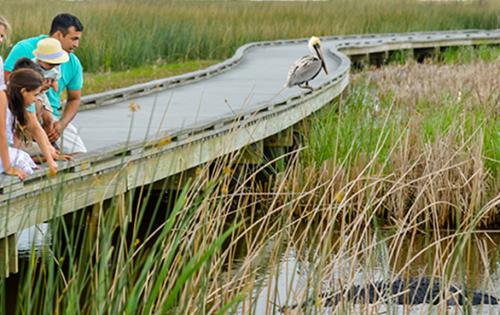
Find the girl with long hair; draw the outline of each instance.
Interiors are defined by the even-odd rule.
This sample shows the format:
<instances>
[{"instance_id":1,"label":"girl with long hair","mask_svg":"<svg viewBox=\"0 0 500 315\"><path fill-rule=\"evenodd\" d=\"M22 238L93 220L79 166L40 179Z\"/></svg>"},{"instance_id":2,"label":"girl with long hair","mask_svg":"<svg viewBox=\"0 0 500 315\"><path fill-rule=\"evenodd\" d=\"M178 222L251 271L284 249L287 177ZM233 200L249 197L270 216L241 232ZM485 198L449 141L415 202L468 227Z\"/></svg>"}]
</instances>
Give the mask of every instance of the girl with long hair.
<instances>
[{"instance_id":1,"label":"girl with long hair","mask_svg":"<svg viewBox=\"0 0 500 315\"><path fill-rule=\"evenodd\" d=\"M49 174L57 174L57 165L54 161L57 153L51 145L45 133L39 123L34 112L31 108L38 94L40 93L43 80L42 75L31 69L20 69L11 73L7 84L6 97L6 102L0 102L0 157L2 161L1 165L6 174L18 176L21 180L31 173L36 166L31 158L26 152L12 147L14 143L15 136L19 138L27 138L26 135L32 136L40 148L49 168Z\"/></svg>"},{"instance_id":2,"label":"girl with long hair","mask_svg":"<svg viewBox=\"0 0 500 315\"><path fill-rule=\"evenodd\" d=\"M13 140L12 129L6 125L12 125L12 115L7 115L7 97L5 93L6 87L4 79L3 59L0 55L0 161L1 159L0 170L9 175L17 176L22 180L36 166L31 159L28 154L23 151L12 148ZM6 41L10 28L8 21L2 16L0 16L0 44Z\"/></svg>"}]
</instances>

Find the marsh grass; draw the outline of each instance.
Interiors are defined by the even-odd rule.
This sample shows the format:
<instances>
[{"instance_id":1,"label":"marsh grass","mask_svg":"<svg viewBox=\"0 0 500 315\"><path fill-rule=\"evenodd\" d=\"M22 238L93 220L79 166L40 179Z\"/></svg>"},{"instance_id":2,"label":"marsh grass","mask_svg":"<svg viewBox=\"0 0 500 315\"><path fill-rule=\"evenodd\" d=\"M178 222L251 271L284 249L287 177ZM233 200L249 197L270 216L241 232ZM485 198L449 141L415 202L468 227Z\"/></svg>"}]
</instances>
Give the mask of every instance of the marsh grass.
<instances>
[{"instance_id":1,"label":"marsh grass","mask_svg":"<svg viewBox=\"0 0 500 315\"><path fill-rule=\"evenodd\" d=\"M426 3L410 0L358 1L302 2L296 3L229 1L172 1L164 0L139 2L119 0L70 2L60 1L40 2L27 0L2 3L2 12L10 21L13 27L11 42L47 32L53 16L60 12L71 12L78 15L86 27L78 54L87 72L127 70L162 60L169 63L190 60L222 60L232 55L239 46L252 41L327 35L361 33L396 32L477 28L484 29L498 28L500 7L496 1L460 3ZM0 54L5 57L8 49L3 49Z\"/></svg>"},{"instance_id":2,"label":"marsh grass","mask_svg":"<svg viewBox=\"0 0 500 315\"><path fill-rule=\"evenodd\" d=\"M471 218L470 213L483 213L482 224L487 225L496 223L498 209L487 205L492 200L497 200L499 187L498 168L500 150L498 122L500 95L497 88L500 71L498 60L492 63L477 61L470 65L440 65L434 64L418 65L411 62L403 66L391 66L357 75L347 97L311 125L319 127L308 130L308 142L311 148L304 154L302 167L315 170L318 174L313 177L325 180L338 173L337 189L325 203L334 202L337 194L348 196L351 204L365 206L367 201L355 191L369 185L377 195L376 215L390 218L397 224L414 210L428 206L432 208L434 227L457 228ZM425 214L417 215L418 210L410 216L425 221L431 219ZM355 181L347 191L338 188ZM323 186L317 182L311 182L310 187ZM388 194L393 195L382 202L378 202ZM396 185L397 189L386 188Z\"/></svg>"},{"instance_id":3,"label":"marsh grass","mask_svg":"<svg viewBox=\"0 0 500 315\"><path fill-rule=\"evenodd\" d=\"M498 239L480 230L482 226L496 227L500 202L498 194L498 80L500 72L498 60L487 63L477 60L468 65L416 64L394 65L357 74L347 94L303 126L303 146L258 166L238 166L239 154L232 154L196 169L174 188L167 182L135 189L129 194L99 203L97 207L72 216L51 220L52 239L50 249L37 258L36 252L22 265L15 309L18 314L273 314L281 306L313 301L304 308L296 307L289 312L313 314L327 311L319 296L326 291L336 292L355 284L413 276L425 276L438 279L446 286L451 283L484 290L498 295ZM477 312L470 306L450 308L443 303L418 307L399 307L388 301L356 305L344 299L333 310L344 314L381 312L411 314ZM133 178L124 165L121 179ZM286 161L281 168L275 167L280 160ZM442 291L444 298L451 298L448 292ZM2 278L3 290L9 290Z\"/></svg>"},{"instance_id":4,"label":"marsh grass","mask_svg":"<svg viewBox=\"0 0 500 315\"><path fill-rule=\"evenodd\" d=\"M82 93L86 95L107 91L114 89L130 86L136 84L148 82L152 80L174 76L202 69L219 62L214 60L200 60L198 61L191 61L168 64L160 61L153 65L146 65L135 68L129 70L108 72L84 73L85 82Z\"/></svg>"},{"instance_id":5,"label":"marsh grass","mask_svg":"<svg viewBox=\"0 0 500 315\"><path fill-rule=\"evenodd\" d=\"M485 160L484 129L489 126L483 115L470 127L451 125L431 136L421 132L421 124L435 112L411 123L418 111L409 109L419 104L431 112L433 106L453 106L442 102L442 93L456 95L453 85L447 84L448 90L434 90L432 82L446 82L450 76L476 78L468 84L456 84L462 90L480 83L477 73L492 65L480 62L467 66L423 65L394 66L357 76L348 96L340 101L310 127L306 147L276 159L287 159L286 167L279 174L268 170L277 160L271 160L265 165L254 167L237 166L238 155L232 155L195 170L193 176L175 190L154 191L151 186L136 189L128 196L101 203L90 215L52 220L53 235L51 249L39 258L32 256L22 269L17 305L18 314L108 314L223 314L229 312L247 314L270 314L278 311L278 306L305 302L310 297L315 301L305 308L297 307L289 312L317 313L326 311L322 301L314 298L322 293L376 280L423 275L448 283L463 284L495 293L496 283L491 275L496 272L496 244L476 229L494 218L499 202L491 183L491 171L478 161ZM355 305L346 300L333 307L345 314L379 311L426 314L428 309L407 307L402 310L389 302ZM496 89L484 88L476 93L464 93L458 113L475 117L479 96L486 97ZM260 175L264 169L274 178L273 185L266 185ZM439 313L450 311L444 303L427 308ZM453 217L452 230L444 231L439 228ZM417 82L430 76L435 80L416 88ZM456 220L455 209L461 209L461 221ZM372 139L367 139L365 129L372 133Z\"/></svg>"}]
</instances>

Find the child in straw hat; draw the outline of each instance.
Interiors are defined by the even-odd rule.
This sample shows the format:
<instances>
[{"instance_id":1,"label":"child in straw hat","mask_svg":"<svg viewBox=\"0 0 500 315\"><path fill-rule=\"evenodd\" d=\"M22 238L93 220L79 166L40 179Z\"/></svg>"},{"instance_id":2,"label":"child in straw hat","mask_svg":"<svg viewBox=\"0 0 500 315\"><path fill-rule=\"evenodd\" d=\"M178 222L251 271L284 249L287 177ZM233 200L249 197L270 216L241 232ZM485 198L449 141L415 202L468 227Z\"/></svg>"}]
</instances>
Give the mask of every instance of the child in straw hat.
<instances>
[{"instance_id":1,"label":"child in straw hat","mask_svg":"<svg viewBox=\"0 0 500 315\"><path fill-rule=\"evenodd\" d=\"M40 106L37 109L37 113L42 117L42 124L46 132L49 133L53 125L52 107L46 93L50 87L55 91L58 91L58 82L61 77L60 64L67 62L69 60L69 56L67 52L63 50L59 41L53 38L48 37L41 40L37 43L37 48L32 52L35 57L34 60L42 69L44 80L44 84L42 88L42 92L38 97Z\"/></svg>"}]
</instances>

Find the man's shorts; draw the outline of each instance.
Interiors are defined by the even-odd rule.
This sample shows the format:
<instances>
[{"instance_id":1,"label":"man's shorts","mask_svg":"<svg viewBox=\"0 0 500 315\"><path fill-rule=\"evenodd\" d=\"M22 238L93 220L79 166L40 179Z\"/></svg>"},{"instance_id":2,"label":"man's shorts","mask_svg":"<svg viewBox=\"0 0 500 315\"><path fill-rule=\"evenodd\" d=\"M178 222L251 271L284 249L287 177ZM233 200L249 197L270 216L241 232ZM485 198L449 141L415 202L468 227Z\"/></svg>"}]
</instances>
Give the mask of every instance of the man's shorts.
<instances>
[{"instance_id":1,"label":"man's shorts","mask_svg":"<svg viewBox=\"0 0 500 315\"><path fill-rule=\"evenodd\" d=\"M78 133L78 131L76 127L70 123L66 127L63 131L62 135L56 142L57 145L62 152L66 154L81 153L86 153L87 150L81 138Z\"/></svg>"}]
</instances>

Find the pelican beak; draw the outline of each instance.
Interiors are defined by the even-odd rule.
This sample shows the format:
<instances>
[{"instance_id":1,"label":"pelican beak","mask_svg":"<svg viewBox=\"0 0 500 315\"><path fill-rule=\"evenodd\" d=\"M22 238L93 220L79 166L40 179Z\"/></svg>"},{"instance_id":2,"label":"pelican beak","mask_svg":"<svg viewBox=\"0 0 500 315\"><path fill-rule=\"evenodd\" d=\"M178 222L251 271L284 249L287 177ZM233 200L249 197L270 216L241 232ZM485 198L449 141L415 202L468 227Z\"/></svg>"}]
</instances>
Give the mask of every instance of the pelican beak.
<instances>
[{"instance_id":1,"label":"pelican beak","mask_svg":"<svg viewBox=\"0 0 500 315\"><path fill-rule=\"evenodd\" d=\"M327 74L328 76L328 70L327 70L325 61L323 55L322 50L319 44L318 44L314 46L314 48L318 56L318 57L321 61L321 65L326 75Z\"/></svg>"}]
</instances>

